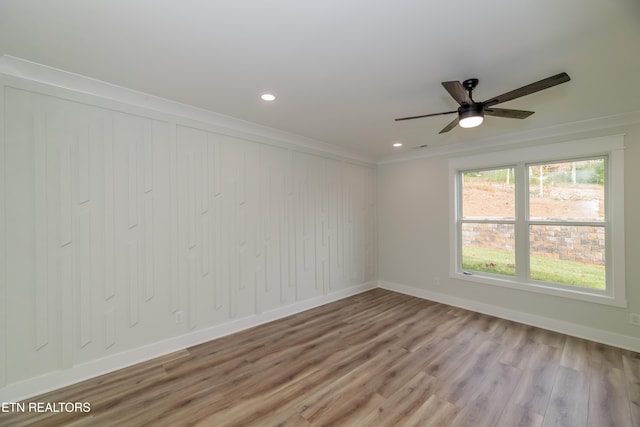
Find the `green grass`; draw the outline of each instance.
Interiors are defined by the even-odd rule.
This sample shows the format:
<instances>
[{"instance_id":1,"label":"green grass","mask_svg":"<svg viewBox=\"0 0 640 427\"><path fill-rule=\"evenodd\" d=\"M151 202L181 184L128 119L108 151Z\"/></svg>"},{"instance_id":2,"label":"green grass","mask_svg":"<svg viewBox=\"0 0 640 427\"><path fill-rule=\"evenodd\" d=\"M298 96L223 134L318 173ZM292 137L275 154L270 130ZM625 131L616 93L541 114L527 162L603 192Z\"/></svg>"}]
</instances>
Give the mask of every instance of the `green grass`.
<instances>
[{"instance_id":1,"label":"green grass","mask_svg":"<svg viewBox=\"0 0 640 427\"><path fill-rule=\"evenodd\" d=\"M595 289L605 290L605 267L601 266L578 262L561 260L540 256L532 256L530 268L532 279ZM467 270L513 276L515 275L514 254L510 251L487 248L468 245L463 248L463 262L462 269Z\"/></svg>"},{"instance_id":2,"label":"green grass","mask_svg":"<svg viewBox=\"0 0 640 427\"><path fill-rule=\"evenodd\" d=\"M468 270L514 276L515 274L515 261L513 252L489 248L484 248L469 245L463 247L463 269Z\"/></svg>"}]
</instances>

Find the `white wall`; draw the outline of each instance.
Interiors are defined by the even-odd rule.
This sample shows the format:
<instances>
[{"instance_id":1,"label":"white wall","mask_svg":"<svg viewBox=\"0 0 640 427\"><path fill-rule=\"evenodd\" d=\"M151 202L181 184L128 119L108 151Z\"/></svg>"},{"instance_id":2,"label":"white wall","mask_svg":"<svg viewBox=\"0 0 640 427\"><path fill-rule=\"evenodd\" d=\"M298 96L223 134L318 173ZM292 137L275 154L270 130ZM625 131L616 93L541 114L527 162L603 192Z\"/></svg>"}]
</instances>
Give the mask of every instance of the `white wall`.
<instances>
[{"instance_id":1,"label":"white wall","mask_svg":"<svg viewBox=\"0 0 640 427\"><path fill-rule=\"evenodd\" d=\"M379 234L379 279L384 287L571 334L640 351L640 327L628 323L630 313L640 313L640 274L636 268L640 257L640 225L636 219L640 217L640 126L636 124L527 141L524 146L540 144L540 149L544 151L544 143L575 140L606 135L625 134L625 221L627 308L621 308L458 280L449 278L449 237L450 199L448 160L453 154L425 157L381 164L378 170ZM500 150L494 146L485 150Z\"/></svg>"},{"instance_id":2,"label":"white wall","mask_svg":"<svg viewBox=\"0 0 640 427\"><path fill-rule=\"evenodd\" d=\"M231 130L219 125L225 121L216 116L208 124L205 113L176 105L177 114L171 114L172 104L162 101L164 112L117 101L123 89L113 90L115 101L10 76L2 75L3 128L1 145L0 232L0 397L6 402L88 377L357 292L376 284L376 234L375 165L310 148L314 144L277 141L272 134L263 137L253 129L243 135L235 121ZM176 313L184 313L184 321L176 324ZM144 96L126 93L143 104Z\"/></svg>"}]
</instances>

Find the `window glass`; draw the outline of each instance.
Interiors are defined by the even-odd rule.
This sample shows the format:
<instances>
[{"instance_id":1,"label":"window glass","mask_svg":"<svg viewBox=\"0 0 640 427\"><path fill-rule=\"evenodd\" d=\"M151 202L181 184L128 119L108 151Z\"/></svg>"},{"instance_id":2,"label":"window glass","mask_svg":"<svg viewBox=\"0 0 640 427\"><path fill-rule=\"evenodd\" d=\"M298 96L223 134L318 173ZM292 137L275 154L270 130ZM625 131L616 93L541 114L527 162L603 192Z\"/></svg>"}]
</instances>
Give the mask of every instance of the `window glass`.
<instances>
[{"instance_id":1,"label":"window glass","mask_svg":"<svg viewBox=\"0 0 640 427\"><path fill-rule=\"evenodd\" d=\"M461 174L462 188L462 219L515 219L515 201L514 168L502 168L498 169L475 171L466 171Z\"/></svg>"},{"instance_id":2,"label":"window glass","mask_svg":"<svg viewBox=\"0 0 640 427\"><path fill-rule=\"evenodd\" d=\"M485 272L512 276L515 275L514 224L496 223L481 223L467 222L462 224L462 270Z\"/></svg>"},{"instance_id":3,"label":"window glass","mask_svg":"<svg viewBox=\"0 0 640 427\"><path fill-rule=\"evenodd\" d=\"M544 224L546 225L531 225L529 235L530 257L530 279L602 290L606 290L605 259L605 228L600 226L569 226Z\"/></svg>"},{"instance_id":4,"label":"window glass","mask_svg":"<svg viewBox=\"0 0 640 427\"><path fill-rule=\"evenodd\" d=\"M530 220L569 221L604 221L605 210L604 189L605 179L604 158L597 159L529 165L528 169L529 185L529 216Z\"/></svg>"}]
</instances>

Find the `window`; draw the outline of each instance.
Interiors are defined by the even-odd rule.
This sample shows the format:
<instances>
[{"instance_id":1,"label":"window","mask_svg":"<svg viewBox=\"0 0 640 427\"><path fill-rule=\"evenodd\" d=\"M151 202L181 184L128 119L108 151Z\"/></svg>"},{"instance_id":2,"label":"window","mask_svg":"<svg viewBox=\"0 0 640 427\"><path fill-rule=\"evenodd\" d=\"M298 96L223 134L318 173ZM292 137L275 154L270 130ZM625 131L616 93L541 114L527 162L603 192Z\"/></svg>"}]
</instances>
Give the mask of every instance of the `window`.
<instances>
[{"instance_id":1,"label":"window","mask_svg":"<svg viewBox=\"0 0 640 427\"><path fill-rule=\"evenodd\" d=\"M489 154L454 159L450 161L452 196L452 244L451 256L452 276L461 279L626 307L624 275L623 137L615 136L589 140L516 149Z\"/></svg>"},{"instance_id":2,"label":"window","mask_svg":"<svg viewBox=\"0 0 640 427\"><path fill-rule=\"evenodd\" d=\"M496 169L464 171L459 172L459 177L461 200L460 206L461 210L459 225L460 229L462 254L461 259L462 270L469 274L473 271L490 273L511 276L515 276L515 221L516 217L515 200L514 167Z\"/></svg>"}]
</instances>

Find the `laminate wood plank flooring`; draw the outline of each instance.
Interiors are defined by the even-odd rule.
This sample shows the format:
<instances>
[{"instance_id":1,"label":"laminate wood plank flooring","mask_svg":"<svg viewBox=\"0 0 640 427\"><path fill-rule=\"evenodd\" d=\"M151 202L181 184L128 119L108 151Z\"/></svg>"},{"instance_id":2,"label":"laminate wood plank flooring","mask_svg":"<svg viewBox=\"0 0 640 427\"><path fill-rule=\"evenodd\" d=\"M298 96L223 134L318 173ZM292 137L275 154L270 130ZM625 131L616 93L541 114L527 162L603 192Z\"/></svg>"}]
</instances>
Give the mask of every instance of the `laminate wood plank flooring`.
<instances>
[{"instance_id":1,"label":"laminate wood plank flooring","mask_svg":"<svg viewBox=\"0 0 640 427\"><path fill-rule=\"evenodd\" d=\"M474 426L536 427L545 426L640 426L640 354L633 352L377 288L367 292L177 352L29 399L28 402L91 402L90 413L0 413L0 426L279 426L283 427L334 426Z\"/></svg>"}]
</instances>

